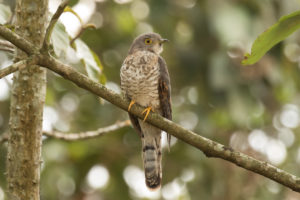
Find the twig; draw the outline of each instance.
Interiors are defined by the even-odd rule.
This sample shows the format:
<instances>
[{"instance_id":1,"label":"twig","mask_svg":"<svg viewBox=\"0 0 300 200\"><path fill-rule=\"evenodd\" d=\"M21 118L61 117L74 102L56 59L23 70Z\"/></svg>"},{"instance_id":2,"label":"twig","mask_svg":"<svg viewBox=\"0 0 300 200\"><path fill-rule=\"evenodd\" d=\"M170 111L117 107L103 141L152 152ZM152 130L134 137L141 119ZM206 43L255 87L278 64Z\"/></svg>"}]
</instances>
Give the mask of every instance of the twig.
<instances>
[{"instance_id":1,"label":"twig","mask_svg":"<svg viewBox=\"0 0 300 200\"><path fill-rule=\"evenodd\" d=\"M31 65L37 64L38 60L39 59L35 56L32 56L26 59L27 60L22 60L9 66L10 67L6 67L0 70L0 79L6 76L19 70Z\"/></svg>"},{"instance_id":2,"label":"twig","mask_svg":"<svg viewBox=\"0 0 300 200\"><path fill-rule=\"evenodd\" d=\"M4 26L5 25L0 25L0 29L1 35L2 37L21 49L22 50L28 54L32 55L38 52L39 52L37 48L31 43L9 29ZM20 48L21 47L23 48Z\"/></svg>"},{"instance_id":3,"label":"twig","mask_svg":"<svg viewBox=\"0 0 300 200\"><path fill-rule=\"evenodd\" d=\"M83 20L81 18L71 7L68 6L65 8L65 12L69 12L71 13L79 20L81 27L79 31L73 39L71 39L70 44L70 46L72 46L75 40L79 38L84 31L89 28L96 29L96 26L93 24L85 24L84 26Z\"/></svg>"},{"instance_id":4,"label":"twig","mask_svg":"<svg viewBox=\"0 0 300 200\"><path fill-rule=\"evenodd\" d=\"M9 42L5 40L0 40L0 51L5 51L10 53L14 53L15 50L15 46Z\"/></svg>"},{"instance_id":5,"label":"twig","mask_svg":"<svg viewBox=\"0 0 300 200\"><path fill-rule=\"evenodd\" d=\"M47 50L48 50L52 33L55 25L57 22L59 18L64 11L69 2L69 0L64 0L59 6L55 13L52 17L48 26L46 30L46 32L42 49Z\"/></svg>"},{"instance_id":6,"label":"twig","mask_svg":"<svg viewBox=\"0 0 300 200\"><path fill-rule=\"evenodd\" d=\"M11 43L8 41L4 40L0 40L0 46L4 46L8 48L15 48L15 46Z\"/></svg>"},{"instance_id":7,"label":"twig","mask_svg":"<svg viewBox=\"0 0 300 200\"><path fill-rule=\"evenodd\" d=\"M83 25L76 36L75 37L71 39L70 44L71 47L77 38L78 39L86 29L91 28L92 29L96 29L96 26L93 24L85 24L87 25Z\"/></svg>"},{"instance_id":8,"label":"twig","mask_svg":"<svg viewBox=\"0 0 300 200\"><path fill-rule=\"evenodd\" d=\"M4 51L12 54L15 52L14 49L12 49L5 47L0 47L0 51Z\"/></svg>"},{"instance_id":9,"label":"twig","mask_svg":"<svg viewBox=\"0 0 300 200\"><path fill-rule=\"evenodd\" d=\"M56 131L43 131L43 135L47 135L46 136L64 140L69 141L84 140L101 136L105 135L112 132L128 126L131 124L129 120L126 120L121 122L116 122L115 124L105 127L97 129L99 130L85 132L75 133L64 133ZM6 142L8 139L8 134L9 133L5 132L1 135L0 136L0 144Z\"/></svg>"},{"instance_id":10,"label":"twig","mask_svg":"<svg viewBox=\"0 0 300 200\"><path fill-rule=\"evenodd\" d=\"M6 76L17 71L18 70L24 68L26 66L27 60L22 60L18 62L11 65L0 70L0 79L1 79Z\"/></svg>"},{"instance_id":11,"label":"twig","mask_svg":"<svg viewBox=\"0 0 300 200\"><path fill-rule=\"evenodd\" d=\"M204 152L206 156L220 158L233 163L238 166L271 179L297 192L300 192L300 178L278 168L266 162L258 160L252 157L225 146L186 129L179 125L171 121L164 118L158 114L154 113L150 113L147 119L147 122L197 148ZM38 64L53 71L76 84L78 86L89 91L94 94L103 98L122 109L126 111L130 102L118 94L99 83L95 82L84 75L78 72L73 68L60 62L56 59L46 54L39 54L39 60ZM28 42L8 29L0 25L0 35L7 39L19 48L28 53L35 52L35 49L28 46L23 46ZM143 120L142 112L144 108L136 104L129 112Z\"/></svg>"},{"instance_id":12,"label":"twig","mask_svg":"<svg viewBox=\"0 0 300 200\"><path fill-rule=\"evenodd\" d=\"M129 120L125 120L127 121L118 122L112 125L106 127L100 128L99 129L95 131L91 131L78 133L64 133L56 131L48 132L50 131L43 131L43 134L47 136L68 141L83 140L100 136L102 136L113 131L115 131L122 128L130 125L131 124Z\"/></svg>"}]
</instances>

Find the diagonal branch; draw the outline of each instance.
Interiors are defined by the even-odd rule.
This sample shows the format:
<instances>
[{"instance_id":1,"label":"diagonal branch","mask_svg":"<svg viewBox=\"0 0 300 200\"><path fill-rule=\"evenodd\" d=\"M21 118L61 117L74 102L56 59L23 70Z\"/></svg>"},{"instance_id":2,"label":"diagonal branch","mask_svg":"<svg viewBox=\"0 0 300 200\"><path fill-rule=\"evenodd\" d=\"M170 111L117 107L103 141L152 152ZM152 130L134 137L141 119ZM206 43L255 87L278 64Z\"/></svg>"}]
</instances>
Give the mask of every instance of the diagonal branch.
<instances>
[{"instance_id":1,"label":"diagonal branch","mask_svg":"<svg viewBox=\"0 0 300 200\"><path fill-rule=\"evenodd\" d=\"M9 52L7 53L13 54L15 52L14 49L8 48L9 47L5 47L1 46L3 47L0 46L0 51Z\"/></svg>"},{"instance_id":2,"label":"diagonal branch","mask_svg":"<svg viewBox=\"0 0 300 200\"><path fill-rule=\"evenodd\" d=\"M155 113L150 113L147 119L147 122L163 130L189 144L201 150L208 157L214 157L223 159L233 163L238 166L256 173L271 179L295 191L300 192L300 178L278 168L266 162L258 160L252 157L237 151L199 135L171 121L166 119ZM38 64L51 70L57 73L76 84L78 86L89 91L94 94L103 98L122 109L126 112L130 102L118 94L108 89L101 84L93 81L86 76L78 72L71 67L62 63L49 55L39 54L39 60ZM0 26L0 35L7 39L19 48L28 53L35 52L34 48L29 48L29 46L23 46L27 41L21 38L14 33L2 26ZM140 105L136 105L129 111L133 114L142 119L145 117L141 114L143 109Z\"/></svg>"},{"instance_id":3,"label":"diagonal branch","mask_svg":"<svg viewBox=\"0 0 300 200\"><path fill-rule=\"evenodd\" d=\"M112 125L106 127L100 128L99 129L95 131L91 131L78 133L68 133L68 134L60 132L55 131L51 132L47 131L43 131L43 134L49 137L53 137L57 139L61 139L63 140L70 141L83 140L92 138L102 136L106 134L128 126L131 124L129 120L125 120L127 121L118 122Z\"/></svg>"},{"instance_id":4,"label":"diagonal branch","mask_svg":"<svg viewBox=\"0 0 300 200\"><path fill-rule=\"evenodd\" d=\"M96 29L96 26L93 24L87 24L85 25L81 25L81 27L79 31L75 37L71 39L70 43L71 47L75 41L76 40L81 36L84 31L90 28L92 29Z\"/></svg>"},{"instance_id":5,"label":"diagonal branch","mask_svg":"<svg viewBox=\"0 0 300 200\"><path fill-rule=\"evenodd\" d=\"M38 60L37 61L37 57L33 56L31 57L30 57L24 60L22 60L11 65L0 70L0 79L6 76L19 70L24 68L24 67L33 65L37 64Z\"/></svg>"},{"instance_id":6,"label":"diagonal branch","mask_svg":"<svg viewBox=\"0 0 300 200\"><path fill-rule=\"evenodd\" d=\"M0 49L1 51L5 51L10 53L14 53L15 49L15 46L9 42L5 40L0 40Z\"/></svg>"},{"instance_id":7,"label":"diagonal branch","mask_svg":"<svg viewBox=\"0 0 300 200\"><path fill-rule=\"evenodd\" d=\"M27 60L26 62L26 60L22 60L18 62L11 65L0 70L0 79L8 75L25 67L26 65Z\"/></svg>"},{"instance_id":8,"label":"diagonal branch","mask_svg":"<svg viewBox=\"0 0 300 200\"><path fill-rule=\"evenodd\" d=\"M0 25L0 30L1 34L0 34L3 38L7 40L28 54L34 54L38 52L38 49L31 43L20 36L4 26L5 25ZM21 47L23 48L20 48Z\"/></svg>"},{"instance_id":9,"label":"diagonal branch","mask_svg":"<svg viewBox=\"0 0 300 200\"><path fill-rule=\"evenodd\" d=\"M64 12L64 10L68 4L69 2L69 0L64 0L59 6L54 15L53 15L47 28L44 40L43 47L41 48L48 50L49 44L50 44L50 40L54 27L62 13Z\"/></svg>"}]
</instances>

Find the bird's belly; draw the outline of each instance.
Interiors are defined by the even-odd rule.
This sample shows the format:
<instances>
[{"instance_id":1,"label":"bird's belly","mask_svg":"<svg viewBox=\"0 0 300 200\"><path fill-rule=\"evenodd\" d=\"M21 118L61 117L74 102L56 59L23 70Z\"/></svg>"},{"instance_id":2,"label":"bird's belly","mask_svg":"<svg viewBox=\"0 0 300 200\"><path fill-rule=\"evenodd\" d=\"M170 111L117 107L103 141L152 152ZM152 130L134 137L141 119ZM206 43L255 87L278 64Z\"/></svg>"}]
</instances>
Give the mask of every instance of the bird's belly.
<instances>
[{"instance_id":1,"label":"bird's belly","mask_svg":"<svg viewBox=\"0 0 300 200\"><path fill-rule=\"evenodd\" d=\"M142 106L148 106L157 107L159 104L158 84L158 77L156 78L157 77L153 74L155 76L150 77L144 76L146 77L137 77L137 83L133 89L135 91L132 91L133 96L132 97L136 102Z\"/></svg>"},{"instance_id":2,"label":"bird's belly","mask_svg":"<svg viewBox=\"0 0 300 200\"><path fill-rule=\"evenodd\" d=\"M154 108L157 108L159 106L159 102L158 93L153 91L154 92L150 92L146 94L138 94L132 99L135 99L136 103L140 104L142 106L146 107L150 106Z\"/></svg>"},{"instance_id":3,"label":"bird's belly","mask_svg":"<svg viewBox=\"0 0 300 200\"><path fill-rule=\"evenodd\" d=\"M131 99L142 106L151 106L154 108L158 107L159 105L158 82L160 74L157 55L144 51L139 51L134 54L129 56L124 62L121 68L121 88L124 93Z\"/></svg>"},{"instance_id":4,"label":"bird's belly","mask_svg":"<svg viewBox=\"0 0 300 200\"><path fill-rule=\"evenodd\" d=\"M149 74L151 73L144 74L143 72L131 73L125 74L127 75L123 77L123 85L126 87L122 88L122 89L129 98L133 99L137 103L144 107L151 106L155 108L159 106L158 82L159 71L158 73L158 71L156 72L152 72L150 77Z\"/></svg>"}]
</instances>

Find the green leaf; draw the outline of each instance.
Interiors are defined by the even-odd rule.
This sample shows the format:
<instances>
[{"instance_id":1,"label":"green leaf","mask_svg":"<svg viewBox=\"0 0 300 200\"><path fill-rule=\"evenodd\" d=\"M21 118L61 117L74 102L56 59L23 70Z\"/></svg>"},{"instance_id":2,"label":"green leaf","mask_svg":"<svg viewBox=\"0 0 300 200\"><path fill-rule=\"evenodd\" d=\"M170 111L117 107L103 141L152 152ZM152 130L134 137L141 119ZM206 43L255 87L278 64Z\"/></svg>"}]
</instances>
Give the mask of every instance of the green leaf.
<instances>
[{"instance_id":1,"label":"green leaf","mask_svg":"<svg viewBox=\"0 0 300 200\"><path fill-rule=\"evenodd\" d=\"M69 45L69 37L67 33L63 24L59 22L57 22L54 28L53 32L51 36L51 39L54 51L56 56L58 57L67 52L67 49Z\"/></svg>"},{"instance_id":2,"label":"green leaf","mask_svg":"<svg viewBox=\"0 0 300 200\"><path fill-rule=\"evenodd\" d=\"M287 37L294 32L299 28L300 28L300 11L297 11L293 13L282 17L281 17L278 22L270 27L264 32L260 35L257 38L254 42L251 49L251 54L246 54L243 61L242 62L243 65L250 65L255 63L270 49L275 45L286 38Z\"/></svg>"},{"instance_id":3,"label":"green leaf","mask_svg":"<svg viewBox=\"0 0 300 200\"><path fill-rule=\"evenodd\" d=\"M90 50L91 54L93 55L94 59L97 64L99 68L102 73L101 72L98 79L100 83L104 85L105 84L107 79L106 78L105 74L103 72L103 66L98 56L94 51Z\"/></svg>"},{"instance_id":4,"label":"green leaf","mask_svg":"<svg viewBox=\"0 0 300 200\"><path fill-rule=\"evenodd\" d=\"M102 74L103 66L99 58L96 53L91 50L82 40L78 39L74 42L74 44L76 47L76 51L78 58L80 58L85 67L85 69L87 73L88 76L95 81L99 82L99 81L104 84L106 80L106 79L103 73Z\"/></svg>"},{"instance_id":5,"label":"green leaf","mask_svg":"<svg viewBox=\"0 0 300 200\"><path fill-rule=\"evenodd\" d=\"M103 66L98 56L94 51L90 50L91 54L92 54L94 59L98 66L100 70L103 70Z\"/></svg>"},{"instance_id":6,"label":"green leaf","mask_svg":"<svg viewBox=\"0 0 300 200\"><path fill-rule=\"evenodd\" d=\"M90 78L95 81L105 84L106 82L106 78L102 71L103 71L103 66L99 58L96 53L91 50L82 40L77 38L72 44L70 44L71 38L66 31L65 27L62 23L58 22L55 26L52 34L51 39L53 46L54 51L56 56L62 58L62 59L66 59L66 55L69 49L70 48L74 49L76 59L72 58L74 59L70 61L72 62L76 61L76 62L80 61L84 66L84 69L88 76ZM88 25L85 27L89 28L93 27L93 25ZM78 69L81 71L82 67L81 69Z\"/></svg>"},{"instance_id":7,"label":"green leaf","mask_svg":"<svg viewBox=\"0 0 300 200\"><path fill-rule=\"evenodd\" d=\"M99 79L98 78L100 73L98 72L100 71L95 70L95 68L87 62L86 61L85 59L81 59L81 61L85 67L86 72L89 78L91 78L93 80L98 82Z\"/></svg>"},{"instance_id":8,"label":"green leaf","mask_svg":"<svg viewBox=\"0 0 300 200\"><path fill-rule=\"evenodd\" d=\"M99 82L104 85L106 84L107 79L104 73L101 73L99 77Z\"/></svg>"}]
</instances>

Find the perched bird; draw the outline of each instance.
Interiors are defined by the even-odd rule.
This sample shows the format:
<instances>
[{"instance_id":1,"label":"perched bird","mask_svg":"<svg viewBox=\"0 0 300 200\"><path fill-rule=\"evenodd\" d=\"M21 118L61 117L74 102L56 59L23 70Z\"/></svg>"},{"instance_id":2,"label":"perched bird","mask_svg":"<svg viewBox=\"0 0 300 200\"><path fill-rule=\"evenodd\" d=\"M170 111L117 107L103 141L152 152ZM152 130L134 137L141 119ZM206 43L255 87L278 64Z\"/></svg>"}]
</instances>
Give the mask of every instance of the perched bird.
<instances>
[{"instance_id":1,"label":"perched bird","mask_svg":"<svg viewBox=\"0 0 300 200\"><path fill-rule=\"evenodd\" d=\"M150 111L155 112L171 120L172 114L170 96L171 91L169 74L166 63L160 54L163 50L163 43L169 40L162 38L158 33L147 33L139 36L134 40L130 48L129 52L122 65L120 74L121 78L121 88L123 93L131 102L128 108L128 112L135 103L147 108L143 112L145 116L144 120L139 119L135 116L129 113L129 116L133 126L141 138L142 142L142 154L144 165L146 185L151 189L156 189L160 188L162 175L161 164L161 130L149 124L145 121ZM170 145L171 136L168 133L168 144Z\"/></svg>"}]
</instances>

